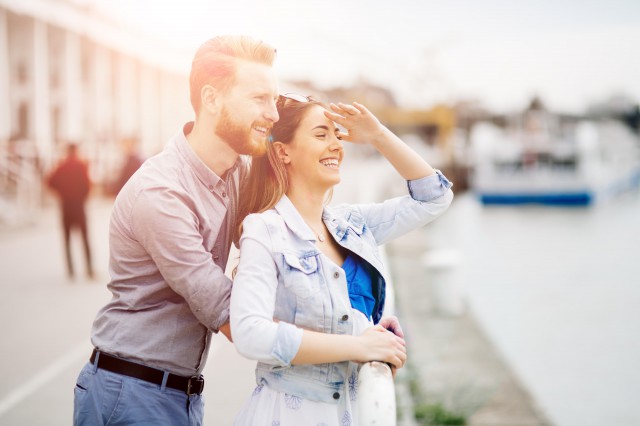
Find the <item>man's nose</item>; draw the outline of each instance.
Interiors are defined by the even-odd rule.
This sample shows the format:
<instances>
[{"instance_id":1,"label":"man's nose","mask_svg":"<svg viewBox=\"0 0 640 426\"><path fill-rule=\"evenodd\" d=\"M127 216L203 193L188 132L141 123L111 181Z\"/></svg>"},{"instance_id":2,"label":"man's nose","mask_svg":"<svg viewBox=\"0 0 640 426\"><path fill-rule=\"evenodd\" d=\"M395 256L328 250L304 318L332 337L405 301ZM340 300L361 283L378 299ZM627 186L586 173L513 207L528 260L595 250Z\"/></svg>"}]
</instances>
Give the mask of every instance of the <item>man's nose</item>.
<instances>
[{"instance_id":1,"label":"man's nose","mask_svg":"<svg viewBox=\"0 0 640 426\"><path fill-rule=\"evenodd\" d=\"M264 115L267 120L273 123L277 122L279 120L279 116L276 105L276 100L271 100L268 105Z\"/></svg>"}]
</instances>

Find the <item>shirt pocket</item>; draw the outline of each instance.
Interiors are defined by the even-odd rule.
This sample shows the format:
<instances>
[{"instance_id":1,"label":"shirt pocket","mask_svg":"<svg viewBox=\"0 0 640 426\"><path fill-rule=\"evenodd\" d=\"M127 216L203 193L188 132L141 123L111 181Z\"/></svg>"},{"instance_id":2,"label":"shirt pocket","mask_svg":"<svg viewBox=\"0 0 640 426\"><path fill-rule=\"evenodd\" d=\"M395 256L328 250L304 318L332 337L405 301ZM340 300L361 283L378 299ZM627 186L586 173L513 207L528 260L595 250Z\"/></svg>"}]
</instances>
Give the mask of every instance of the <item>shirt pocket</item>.
<instances>
[{"instance_id":1,"label":"shirt pocket","mask_svg":"<svg viewBox=\"0 0 640 426\"><path fill-rule=\"evenodd\" d=\"M318 263L317 254L299 257L301 256L288 253L284 253L284 272L283 276L284 286L298 298L302 299L306 299L318 293L320 289L319 264Z\"/></svg>"}]
</instances>

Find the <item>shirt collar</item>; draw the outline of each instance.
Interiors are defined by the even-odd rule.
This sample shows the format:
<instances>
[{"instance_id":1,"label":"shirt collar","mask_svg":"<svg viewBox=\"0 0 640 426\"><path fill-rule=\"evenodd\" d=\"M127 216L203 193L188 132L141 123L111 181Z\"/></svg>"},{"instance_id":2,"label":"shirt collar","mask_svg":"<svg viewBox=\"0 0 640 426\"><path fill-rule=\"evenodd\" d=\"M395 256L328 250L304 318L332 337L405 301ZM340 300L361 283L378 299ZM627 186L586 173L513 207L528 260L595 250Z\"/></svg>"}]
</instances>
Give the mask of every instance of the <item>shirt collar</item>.
<instances>
[{"instance_id":1,"label":"shirt collar","mask_svg":"<svg viewBox=\"0 0 640 426\"><path fill-rule=\"evenodd\" d=\"M189 122L184 125L182 130L175 135L172 141L175 148L195 173L199 180L205 185L211 188L214 188L225 183L219 176L206 166L202 160L197 155L189 143L186 137L192 130L195 122ZM240 155L235 163L226 173L228 177L238 168L241 162Z\"/></svg>"}]
</instances>

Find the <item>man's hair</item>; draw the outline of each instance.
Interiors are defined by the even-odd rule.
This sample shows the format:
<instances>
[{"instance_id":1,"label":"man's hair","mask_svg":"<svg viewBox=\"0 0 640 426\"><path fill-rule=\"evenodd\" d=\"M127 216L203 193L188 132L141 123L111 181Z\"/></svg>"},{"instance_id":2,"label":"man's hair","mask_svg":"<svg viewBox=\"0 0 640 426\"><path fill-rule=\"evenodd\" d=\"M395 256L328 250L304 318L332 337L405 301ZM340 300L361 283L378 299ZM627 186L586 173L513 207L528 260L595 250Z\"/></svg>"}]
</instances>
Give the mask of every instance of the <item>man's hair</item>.
<instances>
[{"instance_id":1,"label":"man's hair","mask_svg":"<svg viewBox=\"0 0 640 426\"><path fill-rule=\"evenodd\" d=\"M200 110L201 102L201 91L203 86L209 85L223 92L227 91L235 83L236 67L239 59L263 64L271 66L276 56L276 49L265 43L247 36L219 36L205 42L197 51L192 62L190 77L190 97L192 105L197 117Z\"/></svg>"}]
</instances>

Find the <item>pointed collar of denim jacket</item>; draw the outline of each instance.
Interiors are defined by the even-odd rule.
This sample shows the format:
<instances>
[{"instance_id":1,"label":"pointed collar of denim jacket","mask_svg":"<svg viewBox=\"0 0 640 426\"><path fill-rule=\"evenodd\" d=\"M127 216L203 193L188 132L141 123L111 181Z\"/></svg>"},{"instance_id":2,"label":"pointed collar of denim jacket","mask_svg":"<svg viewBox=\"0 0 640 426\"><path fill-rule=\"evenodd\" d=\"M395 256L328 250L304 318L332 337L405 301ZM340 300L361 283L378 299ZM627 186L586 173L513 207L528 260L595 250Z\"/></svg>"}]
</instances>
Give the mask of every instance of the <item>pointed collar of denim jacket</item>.
<instances>
[{"instance_id":1,"label":"pointed collar of denim jacket","mask_svg":"<svg viewBox=\"0 0 640 426\"><path fill-rule=\"evenodd\" d=\"M288 228L301 239L311 241L316 241L317 237L310 227L306 223L289 198L285 195L283 195L274 208L284 220Z\"/></svg>"},{"instance_id":2,"label":"pointed collar of denim jacket","mask_svg":"<svg viewBox=\"0 0 640 426\"><path fill-rule=\"evenodd\" d=\"M351 228L356 234L361 235L364 227L364 217L357 211L349 208L344 216L340 214L340 207L335 210L330 207L325 207L323 214L323 220L332 234L336 236L339 240L342 239L348 228Z\"/></svg>"},{"instance_id":3,"label":"pointed collar of denim jacket","mask_svg":"<svg viewBox=\"0 0 640 426\"><path fill-rule=\"evenodd\" d=\"M334 209L328 206L323 209L322 218L329 232L341 240L349 227L357 234L361 236L364 226L364 218L357 210L348 209L347 214L341 215L340 208ZM301 239L316 242L317 236L313 230L308 226L289 198L284 194L279 202L275 205L275 209L284 220L288 228Z\"/></svg>"}]
</instances>

